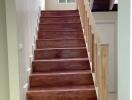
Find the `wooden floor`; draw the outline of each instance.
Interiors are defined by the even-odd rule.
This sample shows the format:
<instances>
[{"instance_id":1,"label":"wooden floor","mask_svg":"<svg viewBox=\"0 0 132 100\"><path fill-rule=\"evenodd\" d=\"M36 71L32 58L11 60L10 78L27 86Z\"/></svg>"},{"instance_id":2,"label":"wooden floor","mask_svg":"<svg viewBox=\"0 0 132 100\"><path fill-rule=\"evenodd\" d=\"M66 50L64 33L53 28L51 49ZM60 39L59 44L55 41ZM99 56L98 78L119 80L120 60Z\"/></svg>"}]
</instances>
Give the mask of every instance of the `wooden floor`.
<instances>
[{"instance_id":1,"label":"wooden floor","mask_svg":"<svg viewBox=\"0 0 132 100\"><path fill-rule=\"evenodd\" d=\"M29 78L30 85L29 89L27 93L27 100L97 100L97 98L92 75L88 58L84 39L78 11L74 10L76 11L42 11L41 14L39 29L38 35L38 39L36 42L37 47L34 54L34 60L32 63L32 73Z\"/></svg>"}]
</instances>

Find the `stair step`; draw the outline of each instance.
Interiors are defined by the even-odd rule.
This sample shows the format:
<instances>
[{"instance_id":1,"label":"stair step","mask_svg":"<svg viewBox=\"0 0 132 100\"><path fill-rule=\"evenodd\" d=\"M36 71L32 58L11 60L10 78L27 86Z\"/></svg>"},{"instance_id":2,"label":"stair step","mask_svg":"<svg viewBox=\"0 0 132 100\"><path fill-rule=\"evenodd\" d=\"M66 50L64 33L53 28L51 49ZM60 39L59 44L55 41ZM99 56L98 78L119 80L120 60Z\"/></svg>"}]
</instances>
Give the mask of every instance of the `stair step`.
<instances>
[{"instance_id":1,"label":"stair step","mask_svg":"<svg viewBox=\"0 0 132 100\"><path fill-rule=\"evenodd\" d=\"M35 57L36 61L38 59L55 59L64 58L62 59L67 58L85 58L89 56L87 56L87 52L86 48L51 48L49 49L36 49L35 52Z\"/></svg>"},{"instance_id":2,"label":"stair step","mask_svg":"<svg viewBox=\"0 0 132 100\"><path fill-rule=\"evenodd\" d=\"M36 44L37 42L37 47L38 49L47 48L68 48L81 47L85 47L85 43L84 39L59 39L57 40L37 40Z\"/></svg>"},{"instance_id":3,"label":"stair step","mask_svg":"<svg viewBox=\"0 0 132 100\"><path fill-rule=\"evenodd\" d=\"M80 16L79 15L78 11L42 11L41 14L41 16L72 16L70 15L74 16L72 15L76 16Z\"/></svg>"},{"instance_id":4,"label":"stair step","mask_svg":"<svg viewBox=\"0 0 132 100\"><path fill-rule=\"evenodd\" d=\"M80 23L80 21L79 16L72 16L70 17L42 17L40 18L40 22L46 24L53 23L57 23L55 24L60 23L72 23L70 24L75 23Z\"/></svg>"},{"instance_id":5,"label":"stair step","mask_svg":"<svg viewBox=\"0 0 132 100\"><path fill-rule=\"evenodd\" d=\"M34 60L32 64L32 67L33 73L37 73L41 72L39 73L48 72L59 72L64 71L62 72L67 71L65 72L70 71L76 70L74 71L81 70L90 70L90 64L88 58L79 58L77 59L61 59L47 60Z\"/></svg>"},{"instance_id":6,"label":"stair step","mask_svg":"<svg viewBox=\"0 0 132 100\"><path fill-rule=\"evenodd\" d=\"M90 62L88 58L85 42L82 28L80 20L79 12L76 10L69 10L65 11L42 11L41 14L39 27L38 34L38 38L36 41L36 49L34 52L34 60L32 63L32 72L30 76L29 77L29 88L27 94L27 100L97 100L96 92L95 88L91 69Z\"/></svg>"},{"instance_id":7,"label":"stair step","mask_svg":"<svg viewBox=\"0 0 132 100\"><path fill-rule=\"evenodd\" d=\"M48 89L40 90L37 89L35 90L30 90L27 94L27 99L30 100L97 100L96 93L94 86L77 86L71 87L70 85L70 87L54 88L50 89L52 88Z\"/></svg>"},{"instance_id":8,"label":"stair step","mask_svg":"<svg viewBox=\"0 0 132 100\"><path fill-rule=\"evenodd\" d=\"M30 79L30 88L37 87L59 87L57 86L61 87L66 86L83 85L91 85L95 84L93 82L92 74L90 70L87 70L83 71L78 71L62 72L58 73L58 72L49 73L45 73L31 74L29 81Z\"/></svg>"},{"instance_id":9,"label":"stair step","mask_svg":"<svg viewBox=\"0 0 132 100\"><path fill-rule=\"evenodd\" d=\"M75 33L80 32L82 33L84 31L80 30L39 30L39 32L65 32L63 33L69 32L67 33L72 32L77 32Z\"/></svg>"},{"instance_id":10,"label":"stair step","mask_svg":"<svg viewBox=\"0 0 132 100\"><path fill-rule=\"evenodd\" d=\"M71 25L71 23L57 24L58 25L51 23L53 24L40 24L39 26L39 30L46 30L44 31L49 30L71 30L78 31L82 30L81 25L80 23L72 23Z\"/></svg>"},{"instance_id":11,"label":"stair step","mask_svg":"<svg viewBox=\"0 0 132 100\"><path fill-rule=\"evenodd\" d=\"M67 31L61 30L52 30L44 31L46 30L40 31L39 29L38 36L40 34L44 34L48 35L53 34L63 34L61 35L70 34L79 34L83 35L82 29L81 31L76 31L68 30L70 31L65 30Z\"/></svg>"},{"instance_id":12,"label":"stair step","mask_svg":"<svg viewBox=\"0 0 132 100\"><path fill-rule=\"evenodd\" d=\"M44 32L40 32L42 33L38 33L38 39L68 39L79 38L83 38L83 34L80 33L80 34L76 32L77 33L73 32L69 33L71 32L64 32L66 33L62 32L46 32L48 33Z\"/></svg>"}]
</instances>

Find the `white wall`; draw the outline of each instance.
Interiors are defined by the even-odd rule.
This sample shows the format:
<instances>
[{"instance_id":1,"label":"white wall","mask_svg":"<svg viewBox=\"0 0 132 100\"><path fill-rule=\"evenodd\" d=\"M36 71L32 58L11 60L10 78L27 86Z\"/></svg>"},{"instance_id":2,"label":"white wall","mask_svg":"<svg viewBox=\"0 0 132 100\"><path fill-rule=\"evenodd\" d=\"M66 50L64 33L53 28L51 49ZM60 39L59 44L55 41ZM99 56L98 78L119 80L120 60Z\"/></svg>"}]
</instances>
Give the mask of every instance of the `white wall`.
<instances>
[{"instance_id":1,"label":"white wall","mask_svg":"<svg viewBox=\"0 0 132 100\"><path fill-rule=\"evenodd\" d=\"M73 10L77 9L76 3L68 4L60 4L59 5L58 0L45 0L46 2L46 7L45 5L47 11L48 10Z\"/></svg>"},{"instance_id":2,"label":"white wall","mask_svg":"<svg viewBox=\"0 0 132 100\"><path fill-rule=\"evenodd\" d=\"M110 100L117 100L116 96L117 92L117 12L95 12L93 13L94 15L97 27L97 32L99 32L101 40L104 43L108 43L109 45L109 88Z\"/></svg>"},{"instance_id":3,"label":"white wall","mask_svg":"<svg viewBox=\"0 0 132 100\"><path fill-rule=\"evenodd\" d=\"M10 100L25 100L26 98L26 94L28 87L28 80L31 69L31 64L33 57L33 53L35 46L35 39L37 38L36 34L38 29L38 21L39 19L41 6L45 4L43 4L42 4L42 0L6 0L6 20L7 34L8 60L9 76ZM43 2L44 3L44 0ZM6 50L5 51L6 53Z\"/></svg>"},{"instance_id":4,"label":"white wall","mask_svg":"<svg viewBox=\"0 0 132 100\"><path fill-rule=\"evenodd\" d=\"M118 16L119 14L118 19L118 100L131 100L130 97L130 69L132 66L130 66L130 4L131 0L119 0L119 9Z\"/></svg>"},{"instance_id":5,"label":"white wall","mask_svg":"<svg viewBox=\"0 0 132 100\"><path fill-rule=\"evenodd\" d=\"M17 22L17 26L18 42L18 53L19 61L20 83L21 96L21 100L24 100L25 98L26 92L28 87L27 86L29 76L31 69L31 62L33 58L33 53L35 46L34 44L37 37L36 36L38 27L38 23L37 21L39 20L40 12L42 4L42 1L40 0L16 0L16 10Z\"/></svg>"}]
</instances>

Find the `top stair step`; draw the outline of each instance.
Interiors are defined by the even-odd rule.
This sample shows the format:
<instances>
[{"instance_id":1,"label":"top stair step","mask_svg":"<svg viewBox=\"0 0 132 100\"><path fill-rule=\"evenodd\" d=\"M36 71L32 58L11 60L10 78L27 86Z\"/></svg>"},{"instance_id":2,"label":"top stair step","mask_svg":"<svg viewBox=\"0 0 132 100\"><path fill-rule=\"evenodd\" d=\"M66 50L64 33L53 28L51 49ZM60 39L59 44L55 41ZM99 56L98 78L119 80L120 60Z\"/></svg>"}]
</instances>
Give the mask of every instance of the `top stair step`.
<instances>
[{"instance_id":1,"label":"top stair step","mask_svg":"<svg viewBox=\"0 0 132 100\"><path fill-rule=\"evenodd\" d=\"M41 16L45 17L44 16L46 17L53 16L79 16L79 14L77 10L66 10L68 11L65 10L63 11L43 11L41 12Z\"/></svg>"}]
</instances>

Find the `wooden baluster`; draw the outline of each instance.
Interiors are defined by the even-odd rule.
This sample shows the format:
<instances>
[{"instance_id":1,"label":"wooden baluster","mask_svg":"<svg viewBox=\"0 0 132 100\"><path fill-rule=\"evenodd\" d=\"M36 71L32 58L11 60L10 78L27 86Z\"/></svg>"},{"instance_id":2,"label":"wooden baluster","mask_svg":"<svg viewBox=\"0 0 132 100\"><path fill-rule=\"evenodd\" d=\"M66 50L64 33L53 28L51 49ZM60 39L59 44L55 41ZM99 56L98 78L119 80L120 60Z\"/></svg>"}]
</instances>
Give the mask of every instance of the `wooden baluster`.
<instances>
[{"instance_id":1,"label":"wooden baluster","mask_svg":"<svg viewBox=\"0 0 132 100\"><path fill-rule=\"evenodd\" d=\"M94 34L92 34L92 72L94 73L95 72L95 68L94 59Z\"/></svg>"},{"instance_id":2,"label":"wooden baluster","mask_svg":"<svg viewBox=\"0 0 132 100\"><path fill-rule=\"evenodd\" d=\"M93 16L87 0L77 0L78 9L80 13L81 21L84 31L84 34L86 38L85 37L86 41L86 42L88 46L87 50L90 55L89 54L89 59L91 63L92 61L92 68L93 70L91 71L95 73L95 84L98 88L98 92L97 90L99 96L99 100L108 100L108 45L101 44L100 46L99 42L100 43L99 35L100 34L96 33L96 30L94 18Z\"/></svg>"},{"instance_id":3,"label":"wooden baluster","mask_svg":"<svg viewBox=\"0 0 132 100\"><path fill-rule=\"evenodd\" d=\"M94 45L94 61L95 73L95 84L97 88L99 83L98 78L99 80L98 75L98 67L99 69L98 64L98 46L96 42Z\"/></svg>"},{"instance_id":4,"label":"wooden baluster","mask_svg":"<svg viewBox=\"0 0 132 100\"><path fill-rule=\"evenodd\" d=\"M106 44L101 44L100 47L100 65L98 69L99 69L98 73L99 71L99 97L100 99L98 100L108 100L108 64L109 66L108 57L109 53L108 49L108 45Z\"/></svg>"}]
</instances>

